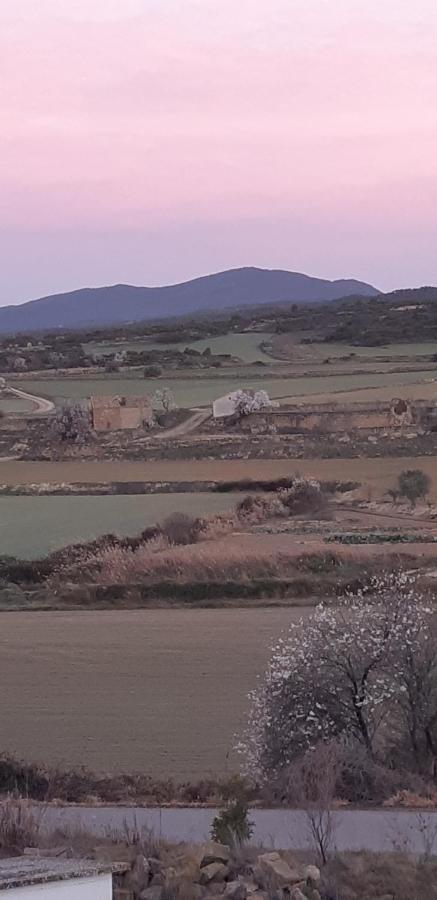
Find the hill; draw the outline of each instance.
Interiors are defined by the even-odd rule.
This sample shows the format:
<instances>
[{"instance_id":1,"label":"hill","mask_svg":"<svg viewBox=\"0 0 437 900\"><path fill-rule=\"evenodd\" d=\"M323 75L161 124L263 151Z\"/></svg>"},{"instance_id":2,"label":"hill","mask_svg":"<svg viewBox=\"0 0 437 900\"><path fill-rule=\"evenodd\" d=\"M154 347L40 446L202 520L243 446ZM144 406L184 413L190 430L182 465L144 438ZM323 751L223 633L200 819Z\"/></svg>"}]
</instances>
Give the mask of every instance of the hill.
<instances>
[{"instance_id":1,"label":"hill","mask_svg":"<svg viewBox=\"0 0 437 900\"><path fill-rule=\"evenodd\" d=\"M0 308L0 332L6 333L57 328L76 328L134 322L249 305L290 302L301 303L329 301L354 294L374 297L379 293L372 285L352 279L326 280L288 271L253 268L239 268L201 277L180 284L158 287L137 287L123 284L98 288L86 288L33 300L19 305Z\"/></svg>"}]
</instances>

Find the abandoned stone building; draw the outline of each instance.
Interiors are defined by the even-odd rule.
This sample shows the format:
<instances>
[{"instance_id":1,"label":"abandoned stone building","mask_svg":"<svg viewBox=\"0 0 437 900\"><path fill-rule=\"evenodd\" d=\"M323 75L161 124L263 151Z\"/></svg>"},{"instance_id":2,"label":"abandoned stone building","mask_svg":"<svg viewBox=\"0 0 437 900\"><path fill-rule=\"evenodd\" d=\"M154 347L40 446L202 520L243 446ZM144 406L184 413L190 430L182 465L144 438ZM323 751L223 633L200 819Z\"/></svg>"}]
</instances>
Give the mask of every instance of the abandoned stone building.
<instances>
[{"instance_id":1,"label":"abandoned stone building","mask_svg":"<svg viewBox=\"0 0 437 900\"><path fill-rule=\"evenodd\" d=\"M98 432L132 429L136 429L144 427L151 427L154 421L154 416L151 399L148 395L127 397L121 396L94 396L90 398L90 404L93 429Z\"/></svg>"}]
</instances>

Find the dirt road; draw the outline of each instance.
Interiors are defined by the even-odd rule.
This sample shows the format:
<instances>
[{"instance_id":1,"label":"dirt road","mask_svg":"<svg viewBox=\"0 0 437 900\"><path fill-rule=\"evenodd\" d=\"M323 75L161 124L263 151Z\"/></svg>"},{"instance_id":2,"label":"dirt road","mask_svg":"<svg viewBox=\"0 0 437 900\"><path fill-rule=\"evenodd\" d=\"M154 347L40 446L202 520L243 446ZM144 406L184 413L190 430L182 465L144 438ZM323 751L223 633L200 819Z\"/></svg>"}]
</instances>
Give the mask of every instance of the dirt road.
<instances>
[{"instance_id":1,"label":"dirt road","mask_svg":"<svg viewBox=\"0 0 437 900\"><path fill-rule=\"evenodd\" d=\"M29 401L35 405L36 409L32 411L32 414L39 415L46 415L54 411L55 405L52 401L15 388L9 387L9 392L22 399Z\"/></svg>"}]
</instances>

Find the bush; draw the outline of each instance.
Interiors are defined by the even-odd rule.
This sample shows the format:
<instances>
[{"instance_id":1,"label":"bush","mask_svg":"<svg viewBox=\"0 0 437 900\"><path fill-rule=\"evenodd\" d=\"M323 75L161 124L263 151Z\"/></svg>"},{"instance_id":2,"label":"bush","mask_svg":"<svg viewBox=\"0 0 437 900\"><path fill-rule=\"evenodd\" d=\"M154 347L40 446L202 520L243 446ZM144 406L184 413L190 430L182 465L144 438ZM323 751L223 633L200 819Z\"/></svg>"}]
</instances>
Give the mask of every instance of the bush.
<instances>
[{"instance_id":1,"label":"bush","mask_svg":"<svg viewBox=\"0 0 437 900\"><path fill-rule=\"evenodd\" d=\"M162 368L157 365L149 365L144 368L143 375L144 378L152 378L159 377L162 373Z\"/></svg>"},{"instance_id":2,"label":"bush","mask_svg":"<svg viewBox=\"0 0 437 900\"><path fill-rule=\"evenodd\" d=\"M239 519L254 524L265 521L267 519L287 515L287 511L284 505L277 496L268 497L260 495L248 495L239 502L236 507L236 514Z\"/></svg>"},{"instance_id":3,"label":"bush","mask_svg":"<svg viewBox=\"0 0 437 900\"><path fill-rule=\"evenodd\" d=\"M322 493L320 483L316 480L304 478L296 478L291 488L280 493L280 500L292 516L297 515L312 514L321 512L326 506L326 500Z\"/></svg>"},{"instance_id":4,"label":"bush","mask_svg":"<svg viewBox=\"0 0 437 900\"><path fill-rule=\"evenodd\" d=\"M408 499L413 507L414 507L418 499L424 499L430 490L431 484L431 480L429 476L420 469L403 470L399 476L398 483L399 495Z\"/></svg>"},{"instance_id":5,"label":"bush","mask_svg":"<svg viewBox=\"0 0 437 900\"><path fill-rule=\"evenodd\" d=\"M186 545L196 543L199 537L200 525L199 519L194 518L184 513L180 513L176 512L165 519L161 526L161 531L171 544L178 545Z\"/></svg>"}]
</instances>

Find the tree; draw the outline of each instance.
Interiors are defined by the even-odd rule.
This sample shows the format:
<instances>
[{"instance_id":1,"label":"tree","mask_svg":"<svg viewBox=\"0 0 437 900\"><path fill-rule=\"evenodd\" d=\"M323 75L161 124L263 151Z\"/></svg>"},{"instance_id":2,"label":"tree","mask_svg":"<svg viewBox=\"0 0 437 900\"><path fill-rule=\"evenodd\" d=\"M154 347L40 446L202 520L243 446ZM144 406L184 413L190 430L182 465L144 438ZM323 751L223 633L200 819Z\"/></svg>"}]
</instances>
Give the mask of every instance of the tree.
<instances>
[{"instance_id":1,"label":"tree","mask_svg":"<svg viewBox=\"0 0 437 900\"><path fill-rule=\"evenodd\" d=\"M86 443L91 434L91 418L89 410L79 404L67 404L59 409L53 421L52 427L52 431L54 438L63 442L68 442L78 444Z\"/></svg>"},{"instance_id":2,"label":"tree","mask_svg":"<svg viewBox=\"0 0 437 900\"><path fill-rule=\"evenodd\" d=\"M166 412L177 408L177 404L174 397L173 392L168 388L166 387L161 390L157 390L154 395L152 399L152 404L154 407L159 406Z\"/></svg>"},{"instance_id":3,"label":"tree","mask_svg":"<svg viewBox=\"0 0 437 900\"><path fill-rule=\"evenodd\" d=\"M431 480L429 476L420 469L403 470L399 476L398 480L399 492L400 496L407 498L414 508L418 499L424 499L429 492L431 485Z\"/></svg>"},{"instance_id":4,"label":"tree","mask_svg":"<svg viewBox=\"0 0 437 900\"><path fill-rule=\"evenodd\" d=\"M253 392L240 389L236 394L235 403L236 401L236 411L237 415L242 416L248 415L253 412L259 411L265 408L271 407L273 405L266 391L262 390Z\"/></svg>"},{"instance_id":5,"label":"tree","mask_svg":"<svg viewBox=\"0 0 437 900\"><path fill-rule=\"evenodd\" d=\"M395 753L409 752L418 762L420 746L421 761L433 762L437 739L437 656L431 639L432 613L421 598L416 595L413 581L405 575L393 574L373 580L369 589L343 599L337 608L320 605L309 621L294 624L286 638L280 640L275 648L264 680L251 696L252 703L248 726L239 747L246 757L246 767L251 774L261 780L279 778L296 759L322 742L345 739L360 745L372 760L383 758L389 740ZM419 692L421 713L417 716L416 703Z\"/></svg>"}]
</instances>

